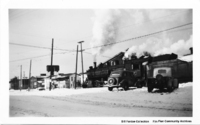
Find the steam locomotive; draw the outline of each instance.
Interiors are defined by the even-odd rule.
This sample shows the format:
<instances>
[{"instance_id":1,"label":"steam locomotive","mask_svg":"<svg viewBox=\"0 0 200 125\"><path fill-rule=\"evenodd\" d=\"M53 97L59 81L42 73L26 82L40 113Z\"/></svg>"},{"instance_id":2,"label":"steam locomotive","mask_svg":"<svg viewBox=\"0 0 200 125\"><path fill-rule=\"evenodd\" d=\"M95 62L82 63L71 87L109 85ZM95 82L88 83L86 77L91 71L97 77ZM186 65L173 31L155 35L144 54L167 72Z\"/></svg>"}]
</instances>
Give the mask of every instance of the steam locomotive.
<instances>
[{"instance_id":1,"label":"steam locomotive","mask_svg":"<svg viewBox=\"0 0 200 125\"><path fill-rule=\"evenodd\" d=\"M124 52L120 52L120 53L116 55L112 58L103 63L101 63L97 66L95 61L94 63L94 67L90 66L89 69L88 71L87 69L87 76L88 76L87 80L83 85L83 87L100 87L105 85L106 83L107 85L107 80L111 72L117 69L122 68L127 70L135 72L134 73L135 78L136 76L137 81L141 81L142 82L144 81L147 75L145 74L146 70L145 65L142 64L150 59L147 57L143 56L139 58L135 57L137 56L132 56L131 59L123 59L124 55ZM147 85L144 83L143 83L144 84L143 86Z\"/></svg>"},{"instance_id":2,"label":"steam locomotive","mask_svg":"<svg viewBox=\"0 0 200 125\"><path fill-rule=\"evenodd\" d=\"M87 69L87 76L88 76L87 80L83 85L83 87L101 87L107 84L107 80L111 72L115 70L120 68L124 68L126 70L132 71L136 80L136 82L141 82L139 83L143 86L147 86L148 87L148 91L151 92L154 88L158 88L162 89L168 86L166 85L162 86L162 87L156 84L159 84L157 75L162 77L166 75L167 69L171 68L171 72L167 79L171 79L179 83L181 82L185 82L192 81L192 61L188 62L183 60L178 59L178 56L175 54L167 54L154 57L148 56L140 56L142 57L138 58L135 56L133 56L129 59L123 59L124 55L124 52L120 52L120 53L103 63L101 63L97 66L95 61L94 63L94 67L90 66L88 71ZM168 87L168 89L177 88L177 84L176 87ZM154 73L156 68L157 73L158 74ZM162 80L167 82L169 80ZM174 83L175 85L175 82L171 82Z\"/></svg>"}]
</instances>

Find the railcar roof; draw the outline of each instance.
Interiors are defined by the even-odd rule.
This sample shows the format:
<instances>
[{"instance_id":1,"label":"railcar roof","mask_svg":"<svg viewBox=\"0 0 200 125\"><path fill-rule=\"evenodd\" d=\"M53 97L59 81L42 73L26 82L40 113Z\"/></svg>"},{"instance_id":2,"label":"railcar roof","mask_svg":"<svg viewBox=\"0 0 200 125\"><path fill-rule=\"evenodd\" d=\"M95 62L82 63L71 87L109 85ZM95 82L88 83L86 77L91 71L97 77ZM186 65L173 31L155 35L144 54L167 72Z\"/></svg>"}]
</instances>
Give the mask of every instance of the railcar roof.
<instances>
[{"instance_id":1,"label":"railcar roof","mask_svg":"<svg viewBox=\"0 0 200 125\"><path fill-rule=\"evenodd\" d=\"M179 60L188 62L192 62L193 60L193 55L189 55L185 56L178 58Z\"/></svg>"}]
</instances>

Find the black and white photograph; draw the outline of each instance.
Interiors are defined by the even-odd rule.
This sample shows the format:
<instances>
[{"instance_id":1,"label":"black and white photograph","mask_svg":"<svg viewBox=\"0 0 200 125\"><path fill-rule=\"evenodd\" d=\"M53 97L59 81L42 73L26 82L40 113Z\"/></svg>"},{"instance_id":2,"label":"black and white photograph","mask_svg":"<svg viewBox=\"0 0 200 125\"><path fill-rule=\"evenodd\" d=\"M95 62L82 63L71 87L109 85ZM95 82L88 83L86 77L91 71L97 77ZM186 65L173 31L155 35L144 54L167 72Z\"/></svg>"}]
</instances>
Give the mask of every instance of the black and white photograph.
<instances>
[{"instance_id":1,"label":"black and white photograph","mask_svg":"<svg viewBox=\"0 0 200 125\"><path fill-rule=\"evenodd\" d=\"M198 50L198 46L195 46L196 38L193 42L194 22L195 9L191 7L178 8L150 8L146 7L140 8L129 7L87 8L73 8L61 7L51 8L33 7L26 6L24 7L11 7L7 8L7 42L1 41L1 60L7 60L7 68L1 63L1 79L4 78L7 85L3 88L8 92L6 98L8 109L6 110L8 119L16 118L20 118L24 119L29 118L78 118L72 122L79 123L85 119L94 119L85 123L105 123L108 120L109 124L111 119L121 118L113 123L121 124L188 124L197 123L198 108L196 109L195 105L197 94L194 94L195 88L198 81L195 82L194 75L198 73L193 62L193 50ZM105 119L104 122L100 120L94 121L95 118ZM73 123L65 120L63 123ZM7 73L6 78L2 75ZM7 47L7 52L3 51ZM8 55L3 57L4 53Z\"/></svg>"}]
</instances>

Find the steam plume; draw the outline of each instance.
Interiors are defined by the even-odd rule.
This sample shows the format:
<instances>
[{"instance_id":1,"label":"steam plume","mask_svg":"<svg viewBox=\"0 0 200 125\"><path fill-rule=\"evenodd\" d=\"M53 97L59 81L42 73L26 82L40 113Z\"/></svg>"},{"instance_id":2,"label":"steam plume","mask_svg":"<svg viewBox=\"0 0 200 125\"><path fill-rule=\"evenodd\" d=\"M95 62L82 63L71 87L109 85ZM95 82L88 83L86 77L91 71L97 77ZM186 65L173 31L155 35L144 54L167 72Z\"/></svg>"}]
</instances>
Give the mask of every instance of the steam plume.
<instances>
[{"instance_id":1,"label":"steam plume","mask_svg":"<svg viewBox=\"0 0 200 125\"><path fill-rule=\"evenodd\" d=\"M125 54L125 58L129 58L133 53L136 53L137 58L138 57L142 56L145 51L149 52L152 56L156 56L165 54L169 54L174 53L178 55L178 56L182 56L186 54L190 53L189 48L192 47L192 34L189 39L187 41L181 40L176 41L178 42L172 42L169 38L165 40L163 40L156 38L151 38L147 40L147 41L142 44L138 46L133 46L126 51Z\"/></svg>"},{"instance_id":2,"label":"steam plume","mask_svg":"<svg viewBox=\"0 0 200 125\"><path fill-rule=\"evenodd\" d=\"M149 10L135 10L129 9L125 10L115 9L112 9L108 10L95 10L95 16L93 19L94 23L93 30L93 37L90 43L92 48L92 52L94 56L94 61L96 61L96 59L97 55L101 54L105 51L111 48L114 44L111 44L117 42L120 37L120 40L132 38L134 36L140 35L145 33L142 31L146 31L146 33L151 32L153 28L157 28L157 30L159 30L158 28L164 29L168 27L168 23L173 23L175 26L184 22L190 22L192 10L183 9L179 10L178 9L164 10L153 10L155 9ZM155 55L161 54L167 51L175 51L173 47L174 46L169 46L173 44L172 40L168 38L167 39L149 38L145 43L141 43L141 45L131 47L127 52L125 56L130 56L132 52L136 53L137 56L139 56L145 51L152 53ZM124 26L125 27L130 30L128 32L124 32L121 30ZM181 43L186 42L184 41L176 43L181 45ZM103 46L101 45L106 45L108 44L110 46ZM153 46L151 50L149 46ZM167 49L167 47L171 47L171 49ZM130 25L133 28L130 28L129 29ZM164 48L164 45L166 45L166 48ZM183 52L179 51L177 52L181 53ZM162 49L160 48L162 45ZM151 26L153 27L148 27Z\"/></svg>"},{"instance_id":3,"label":"steam plume","mask_svg":"<svg viewBox=\"0 0 200 125\"><path fill-rule=\"evenodd\" d=\"M95 12L94 23L93 32L93 36L91 44L92 47L99 46L106 44L114 43L116 41L117 29L118 24L120 15L120 10L96 10ZM92 50L94 55L97 55L101 53L110 47L111 46L103 46L105 47L101 47L95 48ZM96 56L94 56L95 59Z\"/></svg>"}]
</instances>

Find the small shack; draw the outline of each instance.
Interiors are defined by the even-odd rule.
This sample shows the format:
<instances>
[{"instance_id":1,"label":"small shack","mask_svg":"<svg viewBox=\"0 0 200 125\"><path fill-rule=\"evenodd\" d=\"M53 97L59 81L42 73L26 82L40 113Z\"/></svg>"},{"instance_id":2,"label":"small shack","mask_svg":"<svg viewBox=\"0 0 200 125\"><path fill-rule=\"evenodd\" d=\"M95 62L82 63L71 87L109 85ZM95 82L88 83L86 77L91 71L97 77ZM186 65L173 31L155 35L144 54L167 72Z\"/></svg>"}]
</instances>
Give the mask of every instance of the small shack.
<instances>
[{"instance_id":1,"label":"small shack","mask_svg":"<svg viewBox=\"0 0 200 125\"><path fill-rule=\"evenodd\" d=\"M82 87L81 84L81 79L79 75L77 73L76 80L76 86L75 83L75 74L71 74L69 77L69 80L70 88L76 88L74 87L78 88Z\"/></svg>"}]
</instances>

